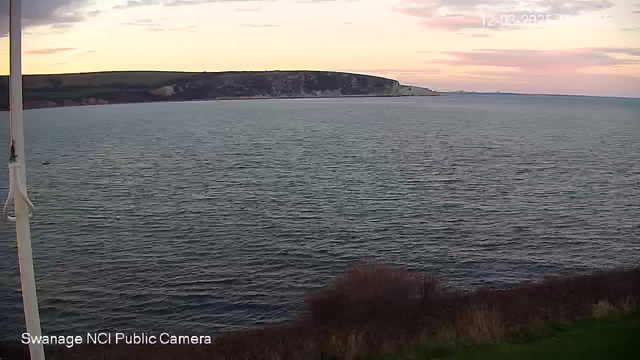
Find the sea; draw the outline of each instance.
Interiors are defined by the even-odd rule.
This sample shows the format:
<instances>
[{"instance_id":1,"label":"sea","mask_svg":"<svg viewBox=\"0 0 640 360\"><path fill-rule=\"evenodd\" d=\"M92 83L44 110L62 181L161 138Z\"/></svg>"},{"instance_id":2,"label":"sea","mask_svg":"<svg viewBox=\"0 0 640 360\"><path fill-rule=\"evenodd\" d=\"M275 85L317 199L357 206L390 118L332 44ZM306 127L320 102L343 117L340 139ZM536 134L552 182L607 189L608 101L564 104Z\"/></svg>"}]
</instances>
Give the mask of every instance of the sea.
<instances>
[{"instance_id":1,"label":"sea","mask_svg":"<svg viewBox=\"0 0 640 360\"><path fill-rule=\"evenodd\" d=\"M28 192L38 211L32 223L33 250L42 328L45 335L81 335L91 332L170 333L182 335L209 335L225 330L260 327L293 319L304 310L304 294L326 285L353 265L374 260L406 267L412 271L439 274L448 287L466 290L482 287L506 287L519 282L540 280L546 275L580 273L640 264L640 99L517 95L453 95L434 97L242 100L131 104L26 110L25 119ZM24 325L14 224L0 224L0 341L19 342ZM0 139L8 139L8 113L1 113ZM8 171L0 171L0 196L7 195Z\"/></svg>"}]
</instances>

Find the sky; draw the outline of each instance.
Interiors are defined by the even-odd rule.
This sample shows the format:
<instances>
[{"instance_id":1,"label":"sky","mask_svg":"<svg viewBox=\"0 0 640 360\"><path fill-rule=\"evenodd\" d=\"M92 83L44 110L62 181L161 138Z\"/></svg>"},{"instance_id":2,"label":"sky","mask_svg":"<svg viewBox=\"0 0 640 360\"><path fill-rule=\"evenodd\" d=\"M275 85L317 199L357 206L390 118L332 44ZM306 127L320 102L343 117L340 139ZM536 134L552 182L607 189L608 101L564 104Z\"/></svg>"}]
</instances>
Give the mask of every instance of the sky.
<instances>
[{"instance_id":1,"label":"sky","mask_svg":"<svg viewBox=\"0 0 640 360\"><path fill-rule=\"evenodd\" d=\"M250 0L23 0L23 70L25 74L41 74L120 70L218 71L239 70L325 70L355 72L394 78L405 84L422 86L441 91L489 91L640 97L640 0ZM8 0L0 0L0 74L8 74Z\"/></svg>"}]
</instances>

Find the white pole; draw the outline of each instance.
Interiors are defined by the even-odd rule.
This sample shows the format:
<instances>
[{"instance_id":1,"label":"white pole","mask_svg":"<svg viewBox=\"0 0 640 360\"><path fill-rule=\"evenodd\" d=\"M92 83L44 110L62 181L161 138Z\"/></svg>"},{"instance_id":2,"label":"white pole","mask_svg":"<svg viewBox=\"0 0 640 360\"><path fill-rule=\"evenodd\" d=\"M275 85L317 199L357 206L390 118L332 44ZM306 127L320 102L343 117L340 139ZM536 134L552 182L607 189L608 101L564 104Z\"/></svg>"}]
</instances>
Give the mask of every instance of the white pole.
<instances>
[{"instance_id":1,"label":"white pole","mask_svg":"<svg viewBox=\"0 0 640 360\"><path fill-rule=\"evenodd\" d=\"M21 188L26 190L26 165L24 151L23 109L22 88L21 47L21 0L10 0L10 7L10 143L12 160L21 164L18 176L20 177ZM31 242L28 206L20 196L13 196L16 216L16 232L20 272L25 318L27 332L32 336L41 336L41 330L36 291ZM29 344L31 360L45 360L43 344Z\"/></svg>"}]
</instances>

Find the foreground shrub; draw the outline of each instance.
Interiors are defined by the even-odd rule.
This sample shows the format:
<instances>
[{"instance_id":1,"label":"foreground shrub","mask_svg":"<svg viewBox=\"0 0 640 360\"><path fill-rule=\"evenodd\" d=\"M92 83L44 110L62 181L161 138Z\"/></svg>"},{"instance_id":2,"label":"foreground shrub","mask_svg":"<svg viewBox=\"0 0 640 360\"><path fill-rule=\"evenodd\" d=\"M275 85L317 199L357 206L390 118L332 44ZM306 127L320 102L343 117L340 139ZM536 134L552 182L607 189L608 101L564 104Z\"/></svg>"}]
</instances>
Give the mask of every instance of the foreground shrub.
<instances>
[{"instance_id":1,"label":"foreground shrub","mask_svg":"<svg viewBox=\"0 0 640 360\"><path fill-rule=\"evenodd\" d=\"M592 310L593 317L597 319L605 317L614 314L618 313L618 309L607 301L601 301L594 305L593 306L593 312Z\"/></svg>"},{"instance_id":2,"label":"foreground shrub","mask_svg":"<svg viewBox=\"0 0 640 360\"><path fill-rule=\"evenodd\" d=\"M392 314L397 316L399 312L403 312L413 309L426 299L433 297L440 291L440 283L436 278L417 273L411 273L404 267L373 263L353 266L346 274L337 277L336 281L331 285L321 290L309 293L305 299L311 317L316 324L328 324L347 321L352 324L379 318Z\"/></svg>"},{"instance_id":3,"label":"foreground shrub","mask_svg":"<svg viewBox=\"0 0 640 360\"><path fill-rule=\"evenodd\" d=\"M484 309L473 309L468 311L463 312L455 324L457 339L468 340L477 343L487 343L496 341L504 337L507 332L500 313L496 311Z\"/></svg>"}]
</instances>

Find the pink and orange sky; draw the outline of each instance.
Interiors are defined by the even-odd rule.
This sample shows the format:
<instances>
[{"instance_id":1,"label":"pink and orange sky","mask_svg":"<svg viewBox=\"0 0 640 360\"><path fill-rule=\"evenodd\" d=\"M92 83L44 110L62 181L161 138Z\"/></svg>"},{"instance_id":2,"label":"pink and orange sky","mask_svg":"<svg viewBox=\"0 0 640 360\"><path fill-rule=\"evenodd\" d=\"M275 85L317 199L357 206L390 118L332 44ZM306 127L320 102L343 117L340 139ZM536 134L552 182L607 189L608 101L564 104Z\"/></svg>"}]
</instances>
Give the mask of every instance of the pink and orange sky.
<instances>
[{"instance_id":1,"label":"pink and orange sky","mask_svg":"<svg viewBox=\"0 0 640 360\"><path fill-rule=\"evenodd\" d=\"M395 78L406 84L423 86L442 91L454 90L573 94L640 97L640 0L243 0L23 0L24 18L24 72L28 74L82 72L112 70L175 70L184 71L281 70L295 69L348 71ZM0 0L0 67L2 74L8 74L8 0ZM538 23L522 23L535 15Z\"/></svg>"}]
</instances>

